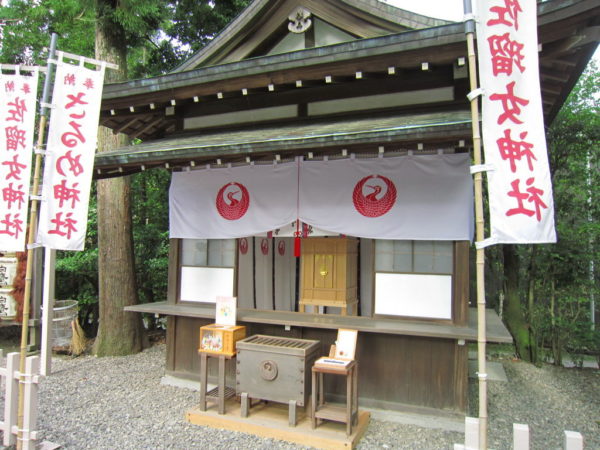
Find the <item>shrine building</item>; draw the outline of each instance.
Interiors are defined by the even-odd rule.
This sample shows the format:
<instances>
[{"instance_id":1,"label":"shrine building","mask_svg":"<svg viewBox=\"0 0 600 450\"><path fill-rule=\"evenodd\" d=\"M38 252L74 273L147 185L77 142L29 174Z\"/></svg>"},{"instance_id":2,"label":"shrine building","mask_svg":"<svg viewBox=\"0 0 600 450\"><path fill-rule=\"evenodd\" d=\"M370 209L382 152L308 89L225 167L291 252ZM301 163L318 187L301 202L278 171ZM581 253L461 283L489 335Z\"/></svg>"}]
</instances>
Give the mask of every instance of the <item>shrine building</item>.
<instances>
[{"instance_id":1,"label":"shrine building","mask_svg":"<svg viewBox=\"0 0 600 450\"><path fill-rule=\"evenodd\" d=\"M215 296L237 296L237 322L253 334L318 340L325 356L340 328L358 330L359 407L465 416L468 396L468 344L478 339L474 295L470 291L470 253L473 237L473 191L470 171L472 138L465 25L426 17L374 0L255 0L205 47L165 76L105 85L100 124L142 142L95 156L95 175L98 179L124 176L146 170L169 170L174 174L170 192L171 229L167 299L126 308L168 317L166 379L199 381L199 327L215 322ZM594 0L551 0L538 3L538 30L541 90L546 127L552 122L596 49L600 22L600 3ZM513 340L493 309L487 312L487 341L509 344ZM330 383L325 388L331 396L344 396L344 387ZM227 378L235 380L232 367Z\"/></svg>"}]
</instances>

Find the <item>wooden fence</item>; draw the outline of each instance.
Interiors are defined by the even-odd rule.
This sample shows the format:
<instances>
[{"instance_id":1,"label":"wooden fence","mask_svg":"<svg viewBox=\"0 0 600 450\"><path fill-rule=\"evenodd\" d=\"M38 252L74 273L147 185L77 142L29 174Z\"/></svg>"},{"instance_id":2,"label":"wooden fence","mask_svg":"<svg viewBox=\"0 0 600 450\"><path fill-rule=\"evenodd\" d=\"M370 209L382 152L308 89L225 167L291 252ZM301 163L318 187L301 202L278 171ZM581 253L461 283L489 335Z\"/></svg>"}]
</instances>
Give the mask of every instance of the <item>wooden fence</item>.
<instances>
[{"instance_id":1,"label":"wooden fence","mask_svg":"<svg viewBox=\"0 0 600 450\"><path fill-rule=\"evenodd\" d=\"M3 446L15 445L19 434L18 425L18 403L20 375L19 370L19 364L20 354L15 352L7 354L6 367L0 367L0 373L4 396L4 414L3 421L0 421L0 429L3 433ZM22 382L24 386L24 407L23 426L19 438L22 442L23 450L35 449L36 445L35 441L37 437L38 395L39 371L40 361L39 356L31 356L26 358L25 371Z\"/></svg>"},{"instance_id":2,"label":"wooden fence","mask_svg":"<svg viewBox=\"0 0 600 450\"><path fill-rule=\"evenodd\" d=\"M454 450L475 450L479 449L479 419L475 418L465 417L465 444L454 444ZM530 450L530 437L529 426L526 424L521 424L513 423L513 450ZM564 450L583 450L583 437L579 432L569 431L564 431Z\"/></svg>"}]
</instances>

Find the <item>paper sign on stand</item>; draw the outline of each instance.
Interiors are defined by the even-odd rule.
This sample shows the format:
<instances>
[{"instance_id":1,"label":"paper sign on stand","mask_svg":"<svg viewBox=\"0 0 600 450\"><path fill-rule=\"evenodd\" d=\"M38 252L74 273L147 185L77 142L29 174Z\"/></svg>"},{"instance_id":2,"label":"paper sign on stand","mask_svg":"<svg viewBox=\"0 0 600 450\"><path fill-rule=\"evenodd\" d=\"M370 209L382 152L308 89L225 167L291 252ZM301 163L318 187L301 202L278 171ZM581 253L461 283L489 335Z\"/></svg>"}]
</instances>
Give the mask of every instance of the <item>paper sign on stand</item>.
<instances>
[{"instance_id":1,"label":"paper sign on stand","mask_svg":"<svg viewBox=\"0 0 600 450\"><path fill-rule=\"evenodd\" d=\"M237 297L217 296L216 299L216 312L215 317L217 325L223 325L236 326Z\"/></svg>"}]
</instances>

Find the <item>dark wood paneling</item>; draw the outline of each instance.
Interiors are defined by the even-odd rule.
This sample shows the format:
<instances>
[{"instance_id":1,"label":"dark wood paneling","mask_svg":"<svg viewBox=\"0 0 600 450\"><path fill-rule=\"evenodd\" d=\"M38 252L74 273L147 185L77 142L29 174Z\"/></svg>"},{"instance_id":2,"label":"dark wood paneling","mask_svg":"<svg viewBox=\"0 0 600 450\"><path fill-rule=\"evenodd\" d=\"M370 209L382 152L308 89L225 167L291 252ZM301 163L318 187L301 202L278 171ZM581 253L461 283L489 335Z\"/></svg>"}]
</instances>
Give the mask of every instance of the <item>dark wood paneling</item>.
<instances>
[{"instance_id":1,"label":"dark wood paneling","mask_svg":"<svg viewBox=\"0 0 600 450\"><path fill-rule=\"evenodd\" d=\"M167 344L166 367L166 372L175 370L175 360L177 337L176 329L177 325L177 318L173 316L167 316L167 325L166 340Z\"/></svg>"},{"instance_id":2,"label":"dark wood paneling","mask_svg":"<svg viewBox=\"0 0 600 450\"><path fill-rule=\"evenodd\" d=\"M468 322L469 284L469 241L455 242L454 249L453 299L453 323L460 326L465 326Z\"/></svg>"},{"instance_id":3,"label":"dark wood paneling","mask_svg":"<svg viewBox=\"0 0 600 450\"><path fill-rule=\"evenodd\" d=\"M466 411L468 406L468 345L463 345L455 346L455 373L454 377L455 381L455 390L454 388L455 396L454 403L459 411Z\"/></svg>"},{"instance_id":4,"label":"dark wood paneling","mask_svg":"<svg viewBox=\"0 0 600 450\"><path fill-rule=\"evenodd\" d=\"M359 364L359 396L361 405L378 408L402 410L408 405L417 408L429 408L461 413L465 413L467 401L467 347L458 345L456 340L414 337L373 333L358 333L357 360ZM167 366L167 372L172 375L199 380L199 358L197 354L197 346L200 326L206 324L208 320L181 317L177 317L173 335L177 343L167 346L168 350L167 361L173 361L173 365ZM337 335L337 329L325 329L293 327L288 331L281 325L246 323L247 335L260 334L319 340L321 344L321 355L328 354L330 345L334 343ZM326 393L331 398L342 397L346 394L344 380L340 377L326 377ZM228 383L233 383L232 374L228 368ZM213 376L215 368L209 367Z\"/></svg>"},{"instance_id":5,"label":"dark wood paneling","mask_svg":"<svg viewBox=\"0 0 600 450\"><path fill-rule=\"evenodd\" d=\"M168 276L167 301L169 304L173 304L177 303L178 295L179 278L180 268L180 239L169 239L169 253Z\"/></svg>"}]
</instances>

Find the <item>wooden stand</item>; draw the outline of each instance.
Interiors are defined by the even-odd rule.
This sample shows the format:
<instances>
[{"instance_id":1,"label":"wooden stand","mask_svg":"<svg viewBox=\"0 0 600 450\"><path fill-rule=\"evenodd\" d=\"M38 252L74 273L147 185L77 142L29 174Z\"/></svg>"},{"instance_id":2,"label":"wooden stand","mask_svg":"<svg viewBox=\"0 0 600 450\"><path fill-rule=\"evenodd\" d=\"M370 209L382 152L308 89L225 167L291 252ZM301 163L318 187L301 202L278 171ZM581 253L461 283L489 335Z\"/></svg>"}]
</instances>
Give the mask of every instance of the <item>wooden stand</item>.
<instances>
[{"instance_id":1,"label":"wooden stand","mask_svg":"<svg viewBox=\"0 0 600 450\"><path fill-rule=\"evenodd\" d=\"M207 407L207 401L217 402L219 414L225 414L225 400L235 395L235 390L225 386L225 361L235 358L235 355L216 355L200 351L201 363L200 367L201 373L200 400L200 405L199 409L202 411L206 411ZM208 357L218 358L218 386L207 393L208 364Z\"/></svg>"},{"instance_id":2,"label":"wooden stand","mask_svg":"<svg viewBox=\"0 0 600 450\"><path fill-rule=\"evenodd\" d=\"M348 305L350 308L350 315L354 316L358 315L358 301L356 300L347 302L343 304L339 304L341 303L336 301L318 300L312 300L308 301L300 300L299 305L299 312L304 313L306 306L313 306L315 309L315 313L318 313L319 306L328 307L336 307L341 308L341 315L344 316L348 315Z\"/></svg>"},{"instance_id":3,"label":"wooden stand","mask_svg":"<svg viewBox=\"0 0 600 450\"><path fill-rule=\"evenodd\" d=\"M352 435L352 427L358 423L358 365L356 361L352 361L345 367L332 367L312 366L312 388L311 411L312 428L315 429L322 420L327 420L346 423L346 436ZM346 403L345 408L343 407L326 404L324 400L324 385L323 381L324 374L340 375L346 377Z\"/></svg>"}]
</instances>

